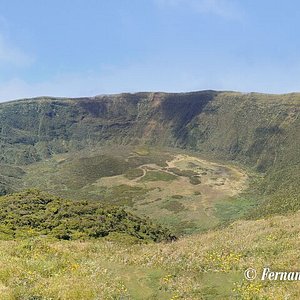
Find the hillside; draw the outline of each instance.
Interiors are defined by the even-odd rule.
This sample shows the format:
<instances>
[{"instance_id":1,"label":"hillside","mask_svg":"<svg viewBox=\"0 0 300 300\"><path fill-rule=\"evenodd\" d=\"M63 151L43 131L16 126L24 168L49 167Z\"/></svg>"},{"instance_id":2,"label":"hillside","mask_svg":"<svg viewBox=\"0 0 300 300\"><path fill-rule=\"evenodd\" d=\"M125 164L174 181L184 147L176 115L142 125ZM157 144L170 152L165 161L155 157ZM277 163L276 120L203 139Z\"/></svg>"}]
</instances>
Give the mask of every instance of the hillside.
<instances>
[{"instance_id":1,"label":"hillside","mask_svg":"<svg viewBox=\"0 0 300 300\"><path fill-rule=\"evenodd\" d=\"M92 151L103 148L123 151L122 147L148 145L162 149L166 147L191 151L214 160L237 163L261 175L261 180L254 185L255 193L250 195L254 195L265 202L251 215L260 216L272 213L279 213L299 210L299 143L299 120L300 94L268 95L251 93L247 94L227 92L203 91L199 92L177 94L157 93L148 93L108 95L91 98L69 99L40 98L23 100L0 104L0 129L1 161L0 192L3 194L23 187L22 179L27 165L48 160L56 154L68 153L72 156L79 151Z\"/></svg>"},{"instance_id":2,"label":"hillside","mask_svg":"<svg viewBox=\"0 0 300 300\"><path fill-rule=\"evenodd\" d=\"M35 190L30 190L23 192L0 197L0 239L6 239L29 238L43 236L66 240L87 239L95 239L107 236L112 233L117 233L130 236L137 241L153 241L157 242L166 241L171 241L177 239L167 229L154 224L149 220L143 219L127 212L120 207L106 206L97 201L70 201L60 198Z\"/></svg>"},{"instance_id":3,"label":"hillside","mask_svg":"<svg viewBox=\"0 0 300 300\"><path fill-rule=\"evenodd\" d=\"M299 212L285 217L275 217L258 221L238 221L225 229L189 236L172 243L132 244L131 241L112 238L108 240L104 238L96 241L55 241L44 238L29 239L21 241L0 241L1 258L0 281L1 300L21 299L73 299L90 300L101 299L168 300L172 299L193 300L205 299L210 300L240 299L245 300L261 299L270 300L299 299L300 295L299 281L260 281L263 267L268 267L274 271L300 271L299 252L300 216ZM248 282L244 277L244 270L251 267L257 269L258 279Z\"/></svg>"},{"instance_id":4,"label":"hillside","mask_svg":"<svg viewBox=\"0 0 300 300\"><path fill-rule=\"evenodd\" d=\"M300 299L299 282L260 281L260 276L264 266L276 271L299 271L298 239L300 231L299 130L300 94L274 95L204 91L178 94L148 93L109 95L77 99L47 98L27 99L0 104L0 254L0 299L150 299L221 299ZM244 271L248 268L256 268L258 276L254 281L245 280Z\"/></svg>"}]
</instances>

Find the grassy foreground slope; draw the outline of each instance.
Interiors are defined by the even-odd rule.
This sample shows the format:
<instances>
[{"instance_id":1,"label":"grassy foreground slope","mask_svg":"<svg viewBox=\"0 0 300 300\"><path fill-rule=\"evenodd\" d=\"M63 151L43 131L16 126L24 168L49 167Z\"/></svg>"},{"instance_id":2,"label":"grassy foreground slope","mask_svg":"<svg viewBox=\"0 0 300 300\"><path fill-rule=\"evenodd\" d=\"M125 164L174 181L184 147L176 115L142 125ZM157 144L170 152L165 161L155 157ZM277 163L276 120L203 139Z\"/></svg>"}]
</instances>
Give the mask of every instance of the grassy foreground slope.
<instances>
[{"instance_id":1,"label":"grassy foreground slope","mask_svg":"<svg viewBox=\"0 0 300 300\"><path fill-rule=\"evenodd\" d=\"M92 241L55 241L44 238L37 238L20 241L0 241L0 287L1 299L80 299L84 300L101 299L138 299L142 300L153 299L196 299L241 299L245 300L260 299L269 300L300 299L300 282L259 281L263 267L268 267L274 271L296 271L300 269L299 256L300 212L284 217L274 217L264 220L236 222L224 229L186 237L171 243L134 244L128 239L123 239L119 236ZM250 267L255 268L259 278L251 282L244 279L244 270Z\"/></svg>"}]
</instances>

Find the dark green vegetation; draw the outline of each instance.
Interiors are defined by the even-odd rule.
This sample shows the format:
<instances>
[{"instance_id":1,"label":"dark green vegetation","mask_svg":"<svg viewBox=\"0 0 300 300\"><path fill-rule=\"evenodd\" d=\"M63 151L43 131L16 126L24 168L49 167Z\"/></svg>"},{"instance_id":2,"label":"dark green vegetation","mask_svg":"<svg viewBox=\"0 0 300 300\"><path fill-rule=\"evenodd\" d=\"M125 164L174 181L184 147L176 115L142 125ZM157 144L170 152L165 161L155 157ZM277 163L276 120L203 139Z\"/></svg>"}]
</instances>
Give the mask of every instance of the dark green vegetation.
<instances>
[{"instance_id":1,"label":"dark green vegetation","mask_svg":"<svg viewBox=\"0 0 300 300\"><path fill-rule=\"evenodd\" d=\"M176 176L169 173L168 173L161 171L155 171L149 170L144 177L142 177L141 181L171 181L176 179L177 178Z\"/></svg>"},{"instance_id":2,"label":"dark green vegetation","mask_svg":"<svg viewBox=\"0 0 300 300\"><path fill-rule=\"evenodd\" d=\"M198 173L195 172L191 170L181 170L177 168L169 168L168 170L173 173L179 176L189 177L190 183L196 185L201 183L201 181L199 177ZM193 167L192 165L191 167Z\"/></svg>"},{"instance_id":3,"label":"dark green vegetation","mask_svg":"<svg viewBox=\"0 0 300 300\"><path fill-rule=\"evenodd\" d=\"M0 174L0 193L5 193L22 188L22 176L25 166L51 158L54 154L75 153L79 151L91 151L105 147L110 149L111 158L107 162L105 156L98 156L96 160L86 157L64 164L65 169L74 173L78 179L60 178L65 186L72 185L78 188L91 184L102 176L109 176L125 173L131 178L138 176L135 169L142 164L136 160L147 160L147 145L164 148L168 147L193 151L202 156L227 162L235 162L261 174L261 180L255 187L255 195L260 197L260 204L252 214L254 217L299 210L300 206L299 195L299 159L300 131L299 112L300 94L279 95L245 94L230 92L203 91L199 92L178 94L152 93L125 94L77 99L60 99L46 98L32 99L0 104ZM146 149L136 150L140 155L127 162L117 159L124 146L144 145ZM191 180L196 186L201 179L191 176ZM11 174L7 173L7 165L15 167ZM161 157L160 163L163 168L167 158ZM145 191L132 191L139 196ZM125 199L125 203L129 203L133 199ZM83 187L80 196L86 192Z\"/></svg>"},{"instance_id":4,"label":"dark green vegetation","mask_svg":"<svg viewBox=\"0 0 300 300\"><path fill-rule=\"evenodd\" d=\"M140 240L160 242L175 240L175 236L171 234L168 230L160 226L154 224L148 220L140 218L130 213L119 207L105 206L98 202L92 201L70 201L34 190L30 190L23 192L0 197L0 237L6 239L31 237L43 235L52 236L59 239L69 240L93 238L97 238L107 236L111 233L120 233L128 235Z\"/></svg>"},{"instance_id":5,"label":"dark green vegetation","mask_svg":"<svg viewBox=\"0 0 300 300\"><path fill-rule=\"evenodd\" d=\"M46 161L31 164L23 167L26 173L23 177L23 183L28 188L33 186L57 195L78 200L86 199L100 200L108 204L111 203L118 205L123 205L132 206L135 201L144 199L146 194L149 190L143 185L137 186L127 185L133 180L143 180L144 171L139 167L144 164L153 163L162 165L172 156L159 152L150 154L143 156L131 153L129 148L122 147L114 151L109 148L101 148L100 152L95 150L91 152L84 150L69 154L57 155ZM149 170L149 179L155 180L174 178L165 173L159 173ZM111 183L102 185L97 183L100 179L111 178ZM117 176L121 175L126 178L118 184L113 184Z\"/></svg>"}]
</instances>

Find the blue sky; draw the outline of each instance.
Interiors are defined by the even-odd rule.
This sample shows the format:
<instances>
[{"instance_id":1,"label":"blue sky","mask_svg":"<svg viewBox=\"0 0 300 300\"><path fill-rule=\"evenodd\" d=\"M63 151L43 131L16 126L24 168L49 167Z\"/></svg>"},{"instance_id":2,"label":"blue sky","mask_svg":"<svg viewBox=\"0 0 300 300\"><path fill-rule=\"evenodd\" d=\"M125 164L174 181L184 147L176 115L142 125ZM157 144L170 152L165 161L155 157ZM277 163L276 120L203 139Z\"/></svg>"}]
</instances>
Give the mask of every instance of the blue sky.
<instances>
[{"instance_id":1,"label":"blue sky","mask_svg":"<svg viewBox=\"0 0 300 300\"><path fill-rule=\"evenodd\" d=\"M148 91L171 91L176 92L209 89L265 92L270 93L280 93L300 91L300 2L295 0L165 0L33 0L0 0L0 101L44 95L77 97L109 93Z\"/></svg>"}]
</instances>

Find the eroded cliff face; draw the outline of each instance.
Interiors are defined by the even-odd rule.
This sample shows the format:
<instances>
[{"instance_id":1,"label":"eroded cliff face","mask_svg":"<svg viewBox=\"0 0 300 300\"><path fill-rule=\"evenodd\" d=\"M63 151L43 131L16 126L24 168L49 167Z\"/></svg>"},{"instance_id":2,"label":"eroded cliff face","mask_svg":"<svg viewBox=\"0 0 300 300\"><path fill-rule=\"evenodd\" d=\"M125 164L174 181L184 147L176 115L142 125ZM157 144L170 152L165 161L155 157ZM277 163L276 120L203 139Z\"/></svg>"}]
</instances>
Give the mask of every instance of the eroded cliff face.
<instances>
[{"instance_id":1,"label":"eroded cliff face","mask_svg":"<svg viewBox=\"0 0 300 300\"><path fill-rule=\"evenodd\" d=\"M199 92L173 94L169 93L145 93L110 95L76 99L46 98L29 99L0 104L0 165L23 165L49 158L53 154L74 151L87 148L91 149L104 146L134 145L145 144L153 146L164 146L188 149L227 161L235 161L267 174L265 188L268 194L281 189L284 195L286 190L292 191L292 197L298 201L299 196L299 167L300 123L299 119L300 105L300 94L274 95L257 94L253 93L247 94L232 92L203 91ZM0 185L9 186L11 177L0 172Z\"/></svg>"},{"instance_id":2,"label":"eroded cliff face","mask_svg":"<svg viewBox=\"0 0 300 300\"><path fill-rule=\"evenodd\" d=\"M218 93L212 92L198 92L200 93L176 94L152 93L126 94L76 99L58 99L48 98L32 99L7 103L0 105L0 124L1 162L6 163L26 164L43 159L54 153L58 153L88 147L93 147L111 144L131 144L148 143L160 145L183 146L188 135L187 127L194 118L200 114L207 104Z\"/></svg>"},{"instance_id":3,"label":"eroded cliff face","mask_svg":"<svg viewBox=\"0 0 300 300\"><path fill-rule=\"evenodd\" d=\"M125 94L76 99L59 99L49 98L31 99L0 104L0 141L1 149L0 158L2 163L26 164L48 157L52 154L88 147L93 147L111 144L138 144L142 143L154 145L181 147L212 154L221 158L240 161L251 166L256 166L258 170L264 171L288 157L290 162L298 162L299 128L300 94L281 95L245 94L225 92L204 91L200 92L176 94L152 93Z\"/></svg>"}]
</instances>

